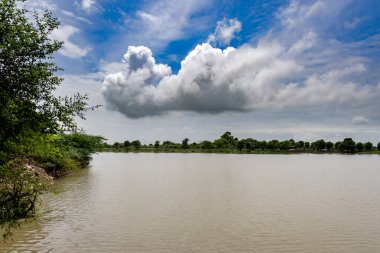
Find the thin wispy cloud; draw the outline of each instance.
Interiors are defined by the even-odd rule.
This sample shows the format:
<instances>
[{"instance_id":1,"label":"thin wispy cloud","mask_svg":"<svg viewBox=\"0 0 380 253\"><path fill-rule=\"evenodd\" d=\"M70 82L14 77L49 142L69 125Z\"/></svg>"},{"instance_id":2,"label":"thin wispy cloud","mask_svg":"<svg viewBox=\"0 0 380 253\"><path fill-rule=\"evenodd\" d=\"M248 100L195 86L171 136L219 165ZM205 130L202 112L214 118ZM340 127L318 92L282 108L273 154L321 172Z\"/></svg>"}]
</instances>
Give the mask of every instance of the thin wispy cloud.
<instances>
[{"instance_id":1,"label":"thin wispy cloud","mask_svg":"<svg viewBox=\"0 0 380 253\"><path fill-rule=\"evenodd\" d=\"M362 116L354 116L352 119L352 123L355 125L364 125L369 123L371 121L367 118Z\"/></svg>"},{"instance_id":2,"label":"thin wispy cloud","mask_svg":"<svg viewBox=\"0 0 380 253\"><path fill-rule=\"evenodd\" d=\"M96 1L94 0L82 0L80 3L81 8L85 11L87 12L91 12L92 11L97 10L96 5Z\"/></svg>"},{"instance_id":3,"label":"thin wispy cloud","mask_svg":"<svg viewBox=\"0 0 380 253\"><path fill-rule=\"evenodd\" d=\"M149 2L139 10L135 12L135 16L127 18L127 26L131 27L131 32L126 35L133 40L134 43L139 43L143 45L155 48L164 48L169 42L189 37L196 31L204 29L203 18L194 14L200 12L205 8L209 6L211 1L191 0L180 0L176 1L166 0L161 0L159 1Z\"/></svg>"},{"instance_id":4,"label":"thin wispy cloud","mask_svg":"<svg viewBox=\"0 0 380 253\"><path fill-rule=\"evenodd\" d=\"M91 21L81 16L79 16L75 14L72 12L65 10L61 10L61 12L65 17L76 20L89 24L94 24Z\"/></svg>"},{"instance_id":5,"label":"thin wispy cloud","mask_svg":"<svg viewBox=\"0 0 380 253\"><path fill-rule=\"evenodd\" d=\"M214 33L210 35L209 36L207 42L208 43L216 46L219 45L224 46L228 46L230 43L236 36L241 30L242 26L241 22L235 18L236 19L223 19L222 21L218 21L217 26Z\"/></svg>"},{"instance_id":6,"label":"thin wispy cloud","mask_svg":"<svg viewBox=\"0 0 380 253\"><path fill-rule=\"evenodd\" d=\"M52 32L51 37L51 38L59 41L63 41L64 43L62 47L58 52L63 55L72 58L80 58L87 55L90 50L92 50L88 47L83 48L76 44L72 42L72 37L79 33L80 31L79 29L73 26L67 25L63 25L57 29Z\"/></svg>"}]
</instances>

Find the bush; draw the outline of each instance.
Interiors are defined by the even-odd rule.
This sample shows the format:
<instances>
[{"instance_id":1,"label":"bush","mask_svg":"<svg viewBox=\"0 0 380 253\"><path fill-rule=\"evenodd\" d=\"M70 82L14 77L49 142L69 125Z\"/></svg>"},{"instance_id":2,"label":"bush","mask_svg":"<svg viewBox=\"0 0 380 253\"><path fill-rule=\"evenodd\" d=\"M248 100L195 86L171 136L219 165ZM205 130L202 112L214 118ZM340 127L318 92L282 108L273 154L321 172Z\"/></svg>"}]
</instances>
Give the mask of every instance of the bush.
<instances>
[{"instance_id":1,"label":"bush","mask_svg":"<svg viewBox=\"0 0 380 253\"><path fill-rule=\"evenodd\" d=\"M52 178L48 176L44 170L36 166L29 160L25 158L17 158L1 166L0 167L0 222L1 228L5 229L4 239L6 239L12 235L11 229L19 226L19 219L24 219L35 218L36 214L36 205L38 201L38 197L41 192L48 189L52 181Z\"/></svg>"}]
</instances>

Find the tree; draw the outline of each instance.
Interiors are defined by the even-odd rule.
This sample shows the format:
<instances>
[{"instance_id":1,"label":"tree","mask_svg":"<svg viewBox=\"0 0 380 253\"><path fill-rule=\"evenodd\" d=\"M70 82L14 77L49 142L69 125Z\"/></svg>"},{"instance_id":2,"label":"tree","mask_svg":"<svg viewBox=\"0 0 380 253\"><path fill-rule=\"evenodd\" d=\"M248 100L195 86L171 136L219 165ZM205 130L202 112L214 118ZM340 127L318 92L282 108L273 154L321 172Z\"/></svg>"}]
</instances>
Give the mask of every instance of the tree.
<instances>
[{"instance_id":1,"label":"tree","mask_svg":"<svg viewBox=\"0 0 380 253\"><path fill-rule=\"evenodd\" d=\"M127 140L126 141L125 140L123 144L124 148L129 148L131 146L131 142Z\"/></svg>"},{"instance_id":2,"label":"tree","mask_svg":"<svg viewBox=\"0 0 380 253\"><path fill-rule=\"evenodd\" d=\"M260 141L259 146L259 147L263 150L267 149L267 145L268 145L266 141Z\"/></svg>"},{"instance_id":3,"label":"tree","mask_svg":"<svg viewBox=\"0 0 380 253\"><path fill-rule=\"evenodd\" d=\"M334 146L334 150L338 151L342 151L340 149L341 142L339 141L335 143Z\"/></svg>"},{"instance_id":4,"label":"tree","mask_svg":"<svg viewBox=\"0 0 380 253\"><path fill-rule=\"evenodd\" d=\"M23 132L31 130L36 132L51 133L56 133L63 130L70 130L75 129L76 125L74 120L76 116L84 119L84 112L88 109L94 109L87 107L87 96L78 94L73 97L54 97L54 90L62 83L62 78L55 76L56 72L61 70L52 60L52 55L62 46L62 42L51 39L50 35L53 30L58 28L59 22L47 11L39 15L34 13L34 21L27 19L28 11L17 7L17 0L0 0L0 7L0 121L0 145L9 139L13 139Z\"/></svg>"},{"instance_id":5,"label":"tree","mask_svg":"<svg viewBox=\"0 0 380 253\"><path fill-rule=\"evenodd\" d=\"M266 148L270 150L278 150L279 148L279 141L277 140L272 140L267 143Z\"/></svg>"},{"instance_id":6,"label":"tree","mask_svg":"<svg viewBox=\"0 0 380 253\"><path fill-rule=\"evenodd\" d=\"M305 145L304 141L299 141L295 144L297 149L303 149Z\"/></svg>"},{"instance_id":7,"label":"tree","mask_svg":"<svg viewBox=\"0 0 380 253\"><path fill-rule=\"evenodd\" d=\"M247 147L247 141L244 139L240 140L239 140L237 144L237 147L239 151L241 151Z\"/></svg>"},{"instance_id":8,"label":"tree","mask_svg":"<svg viewBox=\"0 0 380 253\"><path fill-rule=\"evenodd\" d=\"M118 142L114 142L116 143L113 143L112 147L113 145L113 148L121 148L122 146L122 144Z\"/></svg>"},{"instance_id":9,"label":"tree","mask_svg":"<svg viewBox=\"0 0 380 253\"><path fill-rule=\"evenodd\" d=\"M224 149L237 148L238 140L238 139L233 136L232 136L230 132L225 132L220 138L214 141L214 145L219 149Z\"/></svg>"},{"instance_id":10,"label":"tree","mask_svg":"<svg viewBox=\"0 0 380 253\"><path fill-rule=\"evenodd\" d=\"M326 147L327 151L331 151L333 148L334 144L332 142L328 141L327 143L326 141Z\"/></svg>"},{"instance_id":11,"label":"tree","mask_svg":"<svg viewBox=\"0 0 380 253\"><path fill-rule=\"evenodd\" d=\"M295 139L291 139L287 142L289 142L289 148L291 149L295 149L296 148L296 144L294 140Z\"/></svg>"},{"instance_id":12,"label":"tree","mask_svg":"<svg viewBox=\"0 0 380 253\"><path fill-rule=\"evenodd\" d=\"M289 150L291 145L290 146L290 142L287 140L283 141L282 140L279 144L280 151L281 150Z\"/></svg>"},{"instance_id":13,"label":"tree","mask_svg":"<svg viewBox=\"0 0 380 253\"><path fill-rule=\"evenodd\" d=\"M190 139L186 138L182 141L181 148L184 149L188 149L189 147L189 143L188 145L189 140Z\"/></svg>"},{"instance_id":14,"label":"tree","mask_svg":"<svg viewBox=\"0 0 380 253\"><path fill-rule=\"evenodd\" d=\"M377 145L377 150L380 151L380 141Z\"/></svg>"},{"instance_id":15,"label":"tree","mask_svg":"<svg viewBox=\"0 0 380 253\"><path fill-rule=\"evenodd\" d=\"M318 151L322 151L322 150L326 149L326 144L324 140L322 138L321 140L317 140L317 141L312 143L312 148L313 146L314 150Z\"/></svg>"},{"instance_id":16,"label":"tree","mask_svg":"<svg viewBox=\"0 0 380 253\"><path fill-rule=\"evenodd\" d=\"M59 22L47 10L42 14L32 13L21 7L18 0L0 0L0 180L0 227L6 226L9 236L9 229L17 225L20 218L29 218L35 214L35 201L38 195L44 188L39 186L44 184L41 176L33 177L28 175L29 181L25 177L35 161L20 158L21 141L29 135L41 137L50 137L68 130L76 130L75 117L84 118L85 111L96 108L87 106L87 95L76 94L72 97L56 97L53 92L62 83L62 78L56 76L57 72L62 70L53 61L53 54L62 47L62 42L50 38L53 30L58 28ZM33 187L32 191L26 191L27 187ZM13 205L8 205L10 200Z\"/></svg>"},{"instance_id":17,"label":"tree","mask_svg":"<svg viewBox=\"0 0 380 253\"><path fill-rule=\"evenodd\" d=\"M354 153L356 149L356 143L351 139L353 138L346 138L339 144L338 149L339 151L345 153Z\"/></svg>"},{"instance_id":18,"label":"tree","mask_svg":"<svg viewBox=\"0 0 380 253\"><path fill-rule=\"evenodd\" d=\"M213 149L214 147L212 142L208 141L204 141L200 143L201 148L206 150Z\"/></svg>"},{"instance_id":19,"label":"tree","mask_svg":"<svg viewBox=\"0 0 380 253\"><path fill-rule=\"evenodd\" d=\"M366 142L364 145L365 150L368 151L372 151L373 147L373 144L370 142Z\"/></svg>"},{"instance_id":20,"label":"tree","mask_svg":"<svg viewBox=\"0 0 380 253\"><path fill-rule=\"evenodd\" d=\"M139 140L135 140L131 142L131 147L132 145L135 149L139 149L141 146L141 142Z\"/></svg>"},{"instance_id":21,"label":"tree","mask_svg":"<svg viewBox=\"0 0 380 253\"><path fill-rule=\"evenodd\" d=\"M358 152L362 152L364 149L364 144L360 142L356 143L356 148Z\"/></svg>"},{"instance_id":22,"label":"tree","mask_svg":"<svg viewBox=\"0 0 380 253\"><path fill-rule=\"evenodd\" d=\"M160 146L160 141L155 141L154 147L156 148L154 149L158 149Z\"/></svg>"}]
</instances>

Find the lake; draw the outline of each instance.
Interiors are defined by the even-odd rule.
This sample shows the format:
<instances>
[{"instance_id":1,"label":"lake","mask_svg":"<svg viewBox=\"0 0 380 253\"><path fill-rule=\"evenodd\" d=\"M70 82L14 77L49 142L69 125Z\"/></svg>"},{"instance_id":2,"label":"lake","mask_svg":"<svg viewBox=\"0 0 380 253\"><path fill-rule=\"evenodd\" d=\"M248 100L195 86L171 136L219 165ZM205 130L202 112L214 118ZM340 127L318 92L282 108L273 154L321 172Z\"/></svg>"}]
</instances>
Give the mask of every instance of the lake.
<instances>
[{"instance_id":1,"label":"lake","mask_svg":"<svg viewBox=\"0 0 380 253\"><path fill-rule=\"evenodd\" d=\"M102 153L94 156L91 167L55 181L58 194L44 194L42 214L38 223L23 224L21 231L16 231L12 242L0 245L0 252L234 252L380 252L380 155L316 155L310 154L288 155L181 154L123 153Z\"/></svg>"}]
</instances>

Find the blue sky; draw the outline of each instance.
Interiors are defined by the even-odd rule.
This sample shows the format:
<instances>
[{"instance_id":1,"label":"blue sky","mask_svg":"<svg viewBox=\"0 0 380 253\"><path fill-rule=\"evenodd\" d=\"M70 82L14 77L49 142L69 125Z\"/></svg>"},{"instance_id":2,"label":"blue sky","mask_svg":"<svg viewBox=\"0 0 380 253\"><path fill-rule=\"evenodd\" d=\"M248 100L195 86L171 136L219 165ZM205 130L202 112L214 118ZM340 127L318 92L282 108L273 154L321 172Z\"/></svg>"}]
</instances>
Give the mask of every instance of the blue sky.
<instances>
[{"instance_id":1,"label":"blue sky","mask_svg":"<svg viewBox=\"0 0 380 253\"><path fill-rule=\"evenodd\" d=\"M239 137L253 137L259 139L286 139L290 138L313 140L320 138L336 140L349 136L361 140L380 141L380 4L378 0L341 0L337 1L319 0L275 0L271 1L191 0L122 1L82 0L72 1L30 0L25 4L34 9L49 8L61 21L61 28L53 33L53 38L65 41L65 45L56 55L56 62L66 70L61 74L66 79L57 94L70 94L77 91L89 93L93 104L103 104L104 108L88 114L88 120L78 122L87 132L103 135L110 140L140 139L145 143L167 139L177 141L189 136L190 140L213 139L228 130Z\"/></svg>"}]
</instances>

